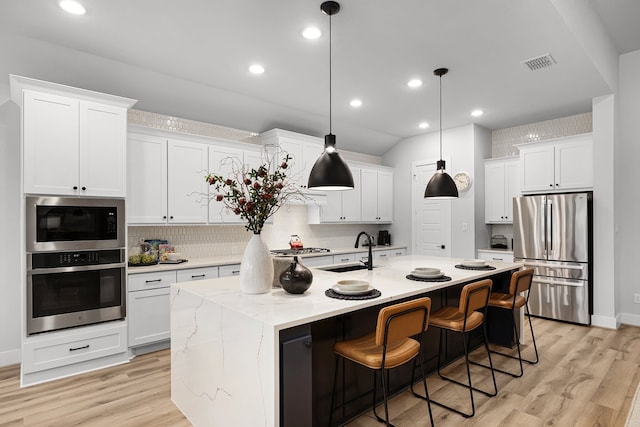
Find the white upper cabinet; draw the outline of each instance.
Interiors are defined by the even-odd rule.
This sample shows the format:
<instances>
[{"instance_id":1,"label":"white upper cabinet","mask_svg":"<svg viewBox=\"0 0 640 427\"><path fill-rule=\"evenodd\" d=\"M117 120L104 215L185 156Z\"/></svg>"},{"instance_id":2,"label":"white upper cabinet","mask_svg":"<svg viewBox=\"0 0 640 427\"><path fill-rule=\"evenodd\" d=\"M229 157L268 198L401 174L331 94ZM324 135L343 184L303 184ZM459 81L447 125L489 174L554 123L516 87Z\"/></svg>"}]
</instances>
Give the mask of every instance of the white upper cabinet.
<instances>
[{"instance_id":1,"label":"white upper cabinet","mask_svg":"<svg viewBox=\"0 0 640 427\"><path fill-rule=\"evenodd\" d=\"M393 216L393 173L390 169L372 168L367 168L363 167L361 170L361 183L362 222L371 222L388 223L392 222Z\"/></svg>"},{"instance_id":2,"label":"white upper cabinet","mask_svg":"<svg viewBox=\"0 0 640 427\"><path fill-rule=\"evenodd\" d=\"M240 149L225 147L211 146L209 149L209 170L212 174L219 175L225 178L230 178L235 179L234 168L241 168L244 161L244 152ZM215 186L209 186L209 197L211 201L209 203L209 222L214 223L242 223L240 216L227 209L222 201L219 202L213 199L216 195ZM253 159L254 163L257 160ZM258 159L258 165L260 164Z\"/></svg>"},{"instance_id":3,"label":"white upper cabinet","mask_svg":"<svg viewBox=\"0 0 640 427\"><path fill-rule=\"evenodd\" d=\"M589 133L537 143L521 144L517 146L520 151L521 181L523 193L558 192L593 189L593 147L592 134Z\"/></svg>"},{"instance_id":4,"label":"white upper cabinet","mask_svg":"<svg viewBox=\"0 0 640 427\"><path fill-rule=\"evenodd\" d=\"M126 163L127 111L136 101L128 99L36 80L18 76L10 76L12 97L22 108L22 128L24 192L31 194L66 195L80 195L102 197L124 197L126 193Z\"/></svg>"},{"instance_id":5,"label":"white upper cabinet","mask_svg":"<svg viewBox=\"0 0 640 427\"><path fill-rule=\"evenodd\" d=\"M320 212L320 222L328 223L343 222L362 222L361 189L361 169L357 167L349 166L354 180L354 189L341 191L327 191L327 204L322 206Z\"/></svg>"},{"instance_id":6,"label":"white upper cabinet","mask_svg":"<svg viewBox=\"0 0 640 427\"><path fill-rule=\"evenodd\" d=\"M307 189L308 180L310 172L318 157L322 154L324 145L322 139L279 129L274 129L261 134L262 143L268 147L279 147L280 150L288 154L293 158L290 161L290 170L289 174L292 183L301 189Z\"/></svg>"},{"instance_id":7,"label":"white upper cabinet","mask_svg":"<svg viewBox=\"0 0 640 427\"><path fill-rule=\"evenodd\" d=\"M129 223L166 223L168 218L167 211L167 139L159 137L141 134L129 133L128 144L127 201L127 215Z\"/></svg>"},{"instance_id":8,"label":"white upper cabinet","mask_svg":"<svg viewBox=\"0 0 640 427\"><path fill-rule=\"evenodd\" d=\"M208 145L196 142L170 139L168 143L167 169L168 189L167 193L168 199L168 223L207 223L207 202L208 184L204 178L208 169Z\"/></svg>"},{"instance_id":9,"label":"white upper cabinet","mask_svg":"<svg viewBox=\"0 0 640 427\"><path fill-rule=\"evenodd\" d=\"M513 223L512 209L512 199L520 195L520 167L518 158L506 158L504 159L490 159L485 161L485 223Z\"/></svg>"}]
</instances>

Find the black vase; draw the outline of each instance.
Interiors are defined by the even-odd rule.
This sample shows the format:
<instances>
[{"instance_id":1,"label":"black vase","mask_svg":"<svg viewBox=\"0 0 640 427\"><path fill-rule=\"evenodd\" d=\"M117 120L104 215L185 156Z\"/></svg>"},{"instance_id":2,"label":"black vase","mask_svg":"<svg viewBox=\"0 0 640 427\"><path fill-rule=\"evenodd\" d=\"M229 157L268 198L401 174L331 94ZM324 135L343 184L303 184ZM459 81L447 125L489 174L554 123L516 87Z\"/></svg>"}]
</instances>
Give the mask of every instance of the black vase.
<instances>
[{"instance_id":1,"label":"black vase","mask_svg":"<svg viewBox=\"0 0 640 427\"><path fill-rule=\"evenodd\" d=\"M294 294L303 294L310 286L313 279L313 274L309 269L300 263L297 256L294 256L294 260L287 269L282 272L279 279L282 287L286 292Z\"/></svg>"}]
</instances>

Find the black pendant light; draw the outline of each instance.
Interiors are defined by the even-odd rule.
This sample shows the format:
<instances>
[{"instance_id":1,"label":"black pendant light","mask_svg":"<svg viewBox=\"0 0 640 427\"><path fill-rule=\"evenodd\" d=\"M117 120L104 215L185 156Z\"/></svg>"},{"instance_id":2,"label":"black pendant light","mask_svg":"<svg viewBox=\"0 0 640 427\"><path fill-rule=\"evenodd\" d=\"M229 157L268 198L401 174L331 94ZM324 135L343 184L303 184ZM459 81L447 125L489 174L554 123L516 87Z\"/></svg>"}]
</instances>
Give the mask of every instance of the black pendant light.
<instances>
[{"instance_id":1,"label":"black pendant light","mask_svg":"<svg viewBox=\"0 0 640 427\"><path fill-rule=\"evenodd\" d=\"M322 190L346 190L355 188L352 174L348 166L340 156L335 147L335 137L332 133L331 100L331 35L331 16L339 12L340 8L339 2L331 1L326 1L321 4L321 8L322 12L329 16L329 125L329 134L325 136L324 151L316 161L310 173L307 187L311 189Z\"/></svg>"},{"instance_id":2,"label":"black pendant light","mask_svg":"<svg viewBox=\"0 0 640 427\"><path fill-rule=\"evenodd\" d=\"M445 171L445 162L442 158L442 76L448 73L448 68L439 68L433 71L435 75L440 77L440 103L439 107L440 111L440 159L437 163L437 170L428 183L424 194L424 198L441 199L445 199L458 198L458 191L455 183L451 177Z\"/></svg>"}]
</instances>

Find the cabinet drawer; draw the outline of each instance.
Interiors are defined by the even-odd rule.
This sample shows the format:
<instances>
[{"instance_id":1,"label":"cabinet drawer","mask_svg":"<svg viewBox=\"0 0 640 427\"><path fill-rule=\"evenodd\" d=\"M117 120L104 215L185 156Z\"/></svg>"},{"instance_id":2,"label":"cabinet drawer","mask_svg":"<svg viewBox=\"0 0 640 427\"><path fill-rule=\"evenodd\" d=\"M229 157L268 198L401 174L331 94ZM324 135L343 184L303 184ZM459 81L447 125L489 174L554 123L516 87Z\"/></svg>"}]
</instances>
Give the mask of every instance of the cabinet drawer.
<instances>
[{"instance_id":1,"label":"cabinet drawer","mask_svg":"<svg viewBox=\"0 0 640 427\"><path fill-rule=\"evenodd\" d=\"M36 372L99 358L127 351L127 344L126 335L127 327L125 322L121 321L116 325L107 327L102 326L85 328L80 333L60 333L54 338L25 342L23 346L22 367L24 373Z\"/></svg>"},{"instance_id":2,"label":"cabinet drawer","mask_svg":"<svg viewBox=\"0 0 640 427\"><path fill-rule=\"evenodd\" d=\"M308 267L312 267L319 266L329 265L333 264L333 256L329 255L327 256L305 257L301 260L302 264Z\"/></svg>"},{"instance_id":3,"label":"cabinet drawer","mask_svg":"<svg viewBox=\"0 0 640 427\"><path fill-rule=\"evenodd\" d=\"M214 267L207 267L197 268L182 270L177 270L177 282L184 282L198 280L210 279L219 277L218 266Z\"/></svg>"},{"instance_id":4,"label":"cabinet drawer","mask_svg":"<svg viewBox=\"0 0 640 427\"><path fill-rule=\"evenodd\" d=\"M224 265L219 267L219 277L238 276L240 273L240 264L232 264L230 265Z\"/></svg>"},{"instance_id":5,"label":"cabinet drawer","mask_svg":"<svg viewBox=\"0 0 640 427\"><path fill-rule=\"evenodd\" d=\"M402 256L406 255L406 249L402 248L398 249L394 249L390 250L391 254L392 257L397 256Z\"/></svg>"},{"instance_id":6,"label":"cabinet drawer","mask_svg":"<svg viewBox=\"0 0 640 427\"><path fill-rule=\"evenodd\" d=\"M355 254L351 253L353 254L349 254L335 255L333 257L333 263L335 264L348 263L356 261Z\"/></svg>"},{"instance_id":7,"label":"cabinet drawer","mask_svg":"<svg viewBox=\"0 0 640 427\"><path fill-rule=\"evenodd\" d=\"M128 291L137 291L141 290L168 287L177 281L176 271L166 271L164 272L148 273L128 275Z\"/></svg>"},{"instance_id":8,"label":"cabinet drawer","mask_svg":"<svg viewBox=\"0 0 640 427\"><path fill-rule=\"evenodd\" d=\"M389 250L383 250L381 251L377 251L373 252L374 260L374 261L379 263L381 262L386 264L391 256L391 251Z\"/></svg>"},{"instance_id":9,"label":"cabinet drawer","mask_svg":"<svg viewBox=\"0 0 640 427\"><path fill-rule=\"evenodd\" d=\"M513 253L507 253L503 254L488 252L478 252L477 254L478 258L488 261L511 262L513 262Z\"/></svg>"}]
</instances>

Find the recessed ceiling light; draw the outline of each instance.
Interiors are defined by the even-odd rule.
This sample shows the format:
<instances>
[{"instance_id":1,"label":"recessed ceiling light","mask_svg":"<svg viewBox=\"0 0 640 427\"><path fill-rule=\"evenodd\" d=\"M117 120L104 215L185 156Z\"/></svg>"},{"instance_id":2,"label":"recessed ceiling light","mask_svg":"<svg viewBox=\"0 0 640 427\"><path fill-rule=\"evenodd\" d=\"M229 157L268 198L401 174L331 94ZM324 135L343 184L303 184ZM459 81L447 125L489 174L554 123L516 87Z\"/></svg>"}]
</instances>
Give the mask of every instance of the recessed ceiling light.
<instances>
[{"instance_id":1,"label":"recessed ceiling light","mask_svg":"<svg viewBox=\"0 0 640 427\"><path fill-rule=\"evenodd\" d=\"M79 3L73 0L63 0L58 3L61 8L69 13L77 15L82 15L86 13L86 11L84 7Z\"/></svg>"},{"instance_id":2,"label":"recessed ceiling light","mask_svg":"<svg viewBox=\"0 0 640 427\"><path fill-rule=\"evenodd\" d=\"M422 81L418 79L413 79L408 82L407 85L408 86L412 88L420 87L422 85Z\"/></svg>"},{"instance_id":3,"label":"recessed ceiling light","mask_svg":"<svg viewBox=\"0 0 640 427\"><path fill-rule=\"evenodd\" d=\"M302 35L305 38L310 40L314 40L319 38L322 34L320 30L316 27L308 27L303 30Z\"/></svg>"},{"instance_id":4,"label":"recessed ceiling light","mask_svg":"<svg viewBox=\"0 0 640 427\"><path fill-rule=\"evenodd\" d=\"M484 114L483 110L478 109L471 111L471 115L474 117L478 117L483 115Z\"/></svg>"},{"instance_id":5,"label":"recessed ceiling light","mask_svg":"<svg viewBox=\"0 0 640 427\"><path fill-rule=\"evenodd\" d=\"M350 101L350 105L353 107L358 107L362 106L362 101L358 99L354 99Z\"/></svg>"},{"instance_id":6,"label":"recessed ceiling light","mask_svg":"<svg viewBox=\"0 0 640 427\"><path fill-rule=\"evenodd\" d=\"M422 129L426 129L430 126L429 123L425 122L422 122L417 126Z\"/></svg>"},{"instance_id":7,"label":"recessed ceiling light","mask_svg":"<svg viewBox=\"0 0 640 427\"><path fill-rule=\"evenodd\" d=\"M249 71L254 74L260 74L264 73L265 70L264 67L258 64L254 64L249 67Z\"/></svg>"}]
</instances>

